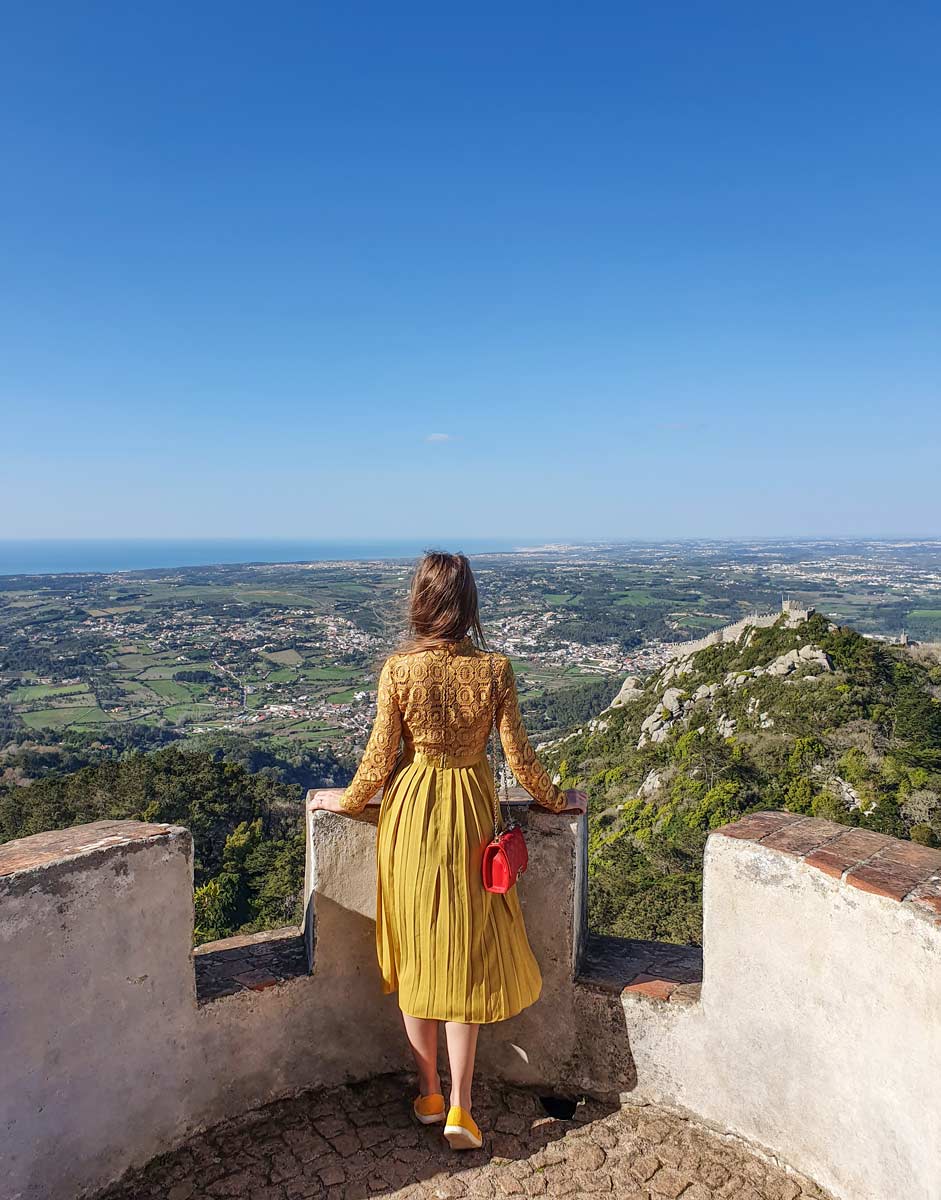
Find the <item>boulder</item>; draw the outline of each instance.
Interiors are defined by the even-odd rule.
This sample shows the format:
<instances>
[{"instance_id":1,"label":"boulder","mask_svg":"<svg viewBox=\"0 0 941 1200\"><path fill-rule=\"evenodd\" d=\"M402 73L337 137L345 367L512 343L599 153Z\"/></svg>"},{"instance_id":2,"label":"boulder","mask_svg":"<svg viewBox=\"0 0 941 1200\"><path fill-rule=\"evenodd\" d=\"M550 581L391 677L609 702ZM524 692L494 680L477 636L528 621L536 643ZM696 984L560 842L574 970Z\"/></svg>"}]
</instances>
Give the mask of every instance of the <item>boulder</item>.
<instances>
[{"instance_id":1,"label":"boulder","mask_svg":"<svg viewBox=\"0 0 941 1200\"><path fill-rule=\"evenodd\" d=\"M658 707L643 722L641 727L642 731L652 731L660 727L663 723L663 716L660 708Z\"/></svg>"},{"instance_id":2,"label":"boulder","mask_svg":"<svg viewBox=\"0 0 941 1200\"><path fill-rule=\"evenodd\" d=\"M643 696L643 687L639 678L635 676L628 676L623 683L618 693L611 702L609 708L617 708L637 700Z\"/></svg>"},{"instance_id":3,"label":"boulder","mask_svg":"<svg viewBox=\"0 0 941 1200\"><path fill-rule=\"evenodd\" d=\"M638 795L642 797L647 798L657 793L662 785L662 775L656 770L651 770L646 777L638 790Z\"/></svg>"},{"instance_id":4,"label":"boulder","mask_svg":"<svg viewBox=\"0 0 941 1200\"><path fill-rule=\"evenodd\" d=\"M832 664L828 655L819 647L809 645L801 648L801 657L804 662L817 665L824 671L832 671Z\"/></svg>"}]
</instances>

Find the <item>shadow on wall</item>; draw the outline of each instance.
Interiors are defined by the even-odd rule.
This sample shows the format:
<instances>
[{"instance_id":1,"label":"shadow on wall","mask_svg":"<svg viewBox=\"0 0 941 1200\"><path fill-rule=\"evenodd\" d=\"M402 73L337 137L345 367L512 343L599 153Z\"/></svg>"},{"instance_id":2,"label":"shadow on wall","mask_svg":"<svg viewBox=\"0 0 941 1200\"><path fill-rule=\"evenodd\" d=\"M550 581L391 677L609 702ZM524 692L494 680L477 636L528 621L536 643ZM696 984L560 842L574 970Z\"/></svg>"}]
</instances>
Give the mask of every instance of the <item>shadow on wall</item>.
<instances>
[{"instance_id":1,"label":"shadow on wall","mask_svg":"<svg viewBox=\"0 0 941 1200\"><path fill-rule=\"evenodd\" d=\"M542 1094L572 1101L586 1094L614 1099L635 1086L636 1078L618 998L607 992L572 987L586 943L587 877L587 822L524 806L518 817L525 827L530 864L520 886L520 900L529 938L544 981L539 1000L515 1017L481 1028L477 1061L483 1075L542 1090ZM308 827L307 926L315 979L341 981L339 987L375 1016L387 1010L395 1014L391 1026L382 1024L382 1038L391 1038L405 1065L410 1063L395 992L383 997L375 947L375 820L317 812ZM361 1071L370 1070L363 1059Z\"/></svg>"},{"instance_id":2,"label":"shadow on wall","mask_svg":"<svg viewBox=\"0 0 941 1200\"><path fill-rule=\"evenodd\" d=\"M710 835L705 853L705 978L700 990L681 948L634 942L604 947L586 936L586 822L533 809L525 815L530 864L520 894L530 940L543 974L543 995L518 1016L480 1031L480 1076L564 1101L581 1096L675 1105L778 1156L846 1200L937 1200L936 1146L941 1144L941 1025L941 852L786 812L756 814ZM0 1044L0 1120L6 1193L21 1200L47 1200L99 1188L211 1125L299 1092L412 1069L395 994L381 995L375 952L375 822L318 812L308 824L307 912L314 970L282 979L250 965L236 991L198 1005L194 978L191 838L181 828L106 821L0 846L0 1012L5 1032ZM207 951L273 961L277 932Z\"/></svg>"}]
</instances>

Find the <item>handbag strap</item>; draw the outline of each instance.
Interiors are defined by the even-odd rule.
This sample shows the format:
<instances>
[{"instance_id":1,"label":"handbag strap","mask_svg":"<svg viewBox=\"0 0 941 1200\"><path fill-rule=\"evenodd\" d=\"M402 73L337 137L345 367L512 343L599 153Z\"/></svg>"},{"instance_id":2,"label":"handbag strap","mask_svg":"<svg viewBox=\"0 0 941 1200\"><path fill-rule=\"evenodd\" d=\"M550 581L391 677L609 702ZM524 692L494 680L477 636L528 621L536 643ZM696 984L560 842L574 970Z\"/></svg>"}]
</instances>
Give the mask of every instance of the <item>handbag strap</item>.
<instances>
[{"instance_id":1,"label":"handbag strap","mask_svg":"<svg viewBox=\"0 0 941 1200\"><path fill-rule=\"evenodd\" d=\"M499 837L500 829L503 823L500 805L497 795L498 777L502 779L505 802L509 800L505 766L498 776L497 763L497 746L501 743L497 723L497 688L493 654L488 655L490 666L492 709L492 718L490 730L491 746L491 768L494 782L493 803L494 830L493 835L494 839Z\"/></svg>"}]
</instances>

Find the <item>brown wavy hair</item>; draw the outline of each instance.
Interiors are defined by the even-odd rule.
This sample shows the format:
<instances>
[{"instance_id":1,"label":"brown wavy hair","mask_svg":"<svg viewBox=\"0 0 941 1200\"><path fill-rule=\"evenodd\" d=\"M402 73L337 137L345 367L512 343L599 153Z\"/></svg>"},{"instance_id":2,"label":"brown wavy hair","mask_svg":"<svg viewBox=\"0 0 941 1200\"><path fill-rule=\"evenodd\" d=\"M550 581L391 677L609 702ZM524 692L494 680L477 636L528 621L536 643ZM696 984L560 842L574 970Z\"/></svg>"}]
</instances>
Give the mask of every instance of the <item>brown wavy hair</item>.
<instances>
[{"instance_id":1,"label":"brown wavy hair","mask_svg":"<svg viewBox=\"0 0 941 1200\"><path fill-rule=\"evenodd\" d=\"M410 637L399 652L410 653L439 646L445 642L458 641L470 634L479 648L486 648L486 642L480 620L477 586L469 561L463 553L452 554L442 551L430 550L425 552L412 577L409 596L408 620Z\"/></svg>"}]
</instances>

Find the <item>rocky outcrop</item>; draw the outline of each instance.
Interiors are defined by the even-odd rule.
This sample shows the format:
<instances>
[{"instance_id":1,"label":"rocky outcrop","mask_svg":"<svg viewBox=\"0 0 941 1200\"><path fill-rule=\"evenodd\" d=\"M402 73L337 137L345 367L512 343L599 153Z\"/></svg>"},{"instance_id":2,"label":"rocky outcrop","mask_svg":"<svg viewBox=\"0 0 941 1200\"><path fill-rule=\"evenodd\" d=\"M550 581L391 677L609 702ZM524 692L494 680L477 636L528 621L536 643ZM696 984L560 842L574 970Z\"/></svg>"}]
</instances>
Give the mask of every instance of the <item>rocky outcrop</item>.
<instances>
[{"instance_id":1,"label":"rocky outcrop","mask_svg":"<svg viewBox=\"0 0 941 1200\"><path fill-rule=\"evenodd\" d=\"M657 794L662 786L663 782L663 774L655 769L649 772L638 789L638 796L647 799Z\"/></svg>"},{"instance_id":2,"label":"rocky outcrop","mask_svg":"<svg viewBox=\"0 0 941 1200\"><path fill-rule=\"evenodd\" d=\"M815 665L822 671L831 671L832 667L830 660L826 653L818 647L811 645L807 645L787 652L777 658L763 670L757 669L755 674L780 675L787 675L803 665Z\"/></svg>"},{"instance_id":3,"label":"rocky outcrop","mask_svg":"<svg viewBox=\"0 0 941 1200\"><path fill-rule=\"evenodd\" d=\"M806 674L813 675L832 671L832 665L826 653L818 647L809 644L789 651L780 655L764 667L759 666L739 671L728 672L723 680L726 687L739 687L750 679L763 676L780 677L789 676L804 668L813 668Z\"/></svg>"},{"instance_id":4,"label":"rocky outcrop","mask_svg":"<svg viewBox=\"0 0 941 1200\"><path fill-rule=\"evenodd\" d=\"M642 698L644 693L643 683L638 676L627 676L618 693L607 707L611 709L619 708Z\"/></svg>"},{"instance_id":5,"label":"rocky outcrop","mask_svg":"<svg viewBox=\"0 0 941 1200\"><path fill-rule=\"evenodd\" d=\"M856 789L846 780L838 775L832 775L828 781L828 785L831 790L848 808L858 810L865 814L870 813L875 806L875 800L864 807L863 800Z\"/></svg>"},{"instance_id":6,"label":"rocky outcrop","mask_svg":"<svg viewBox=\"0 0 941 1200\"><path fill-rule=\"evenodd\" d=\"M721 683L700 684L691 694L676 686L666 686L655 706L642 723L637 748L641 748L647 741L658 743L665 739L676 722L685 719L695 706L704 703L712 707L721 688L737 689L749 681L761 677L781 678L789 682L815 678L833 670L829 657L821 648L810 643L781 654L766 665L727 672ZM668 665L659 677L660 685L668 684L677 677L692 672L692 660L682 659ZM773 727L773 719L768 712L759 710L758 700L752 700L749 706L749 713L762 730ZM724 737L732 736L736 728L736 720L721 712L716 719L718 733Z\"/></svg>"},{"instance_id":7,"label":"rocky outcrop","mask_svg":"<svg viewBox=\"0 0 941 1200\"><path fill-rule=\"evenodd\" d=\"M655 709L647 716L642 724L638 748L648 740L658 743L664 740L674 723L686 715L693 703L692 698L678 688L669 688L664 691Z\"/></svg>"},{"instance_id":8,"label":"rocky outcrop","mask_svg":"<svg viewBox=\"0 0 941 1200\"><path fill-rule=\"evenodd\" d=\"M661 679L663 683L669 683L674 679L690 673L692 669L692 663L690 657L684 656L675 660L666 666L661 674Z\"/></svg>"}]
</instances>

